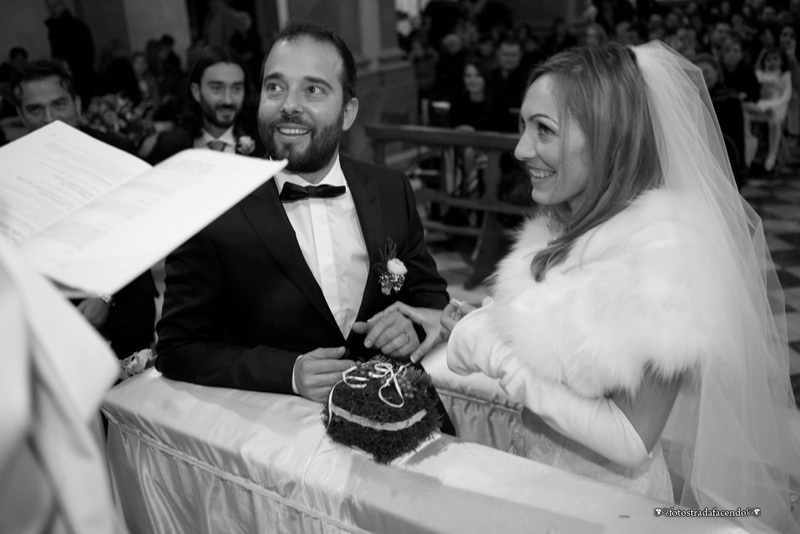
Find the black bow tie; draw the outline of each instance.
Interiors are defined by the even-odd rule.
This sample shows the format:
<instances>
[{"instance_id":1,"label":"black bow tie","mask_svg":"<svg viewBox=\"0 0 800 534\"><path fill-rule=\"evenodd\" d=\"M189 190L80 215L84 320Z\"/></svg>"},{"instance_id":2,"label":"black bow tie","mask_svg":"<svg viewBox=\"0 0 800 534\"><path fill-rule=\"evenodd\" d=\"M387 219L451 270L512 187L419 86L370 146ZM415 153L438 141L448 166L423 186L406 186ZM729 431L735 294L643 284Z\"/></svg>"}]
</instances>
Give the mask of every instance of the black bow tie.
<instances>
[{"instance_id":1,"label":"black bow tie","mask_svg":"<svg viewBox=\"0 0 800 534\"><path fill-rule=\"evenodd\" d=\"M346 186L333 186L324 184L319 186L309 186L303 187L290 182L286 182L283 187L280 194L280 200L283 202L292 202L308 198L331 198L340 196L344 194L346 190Z\"/></svg>"}]
</instances>

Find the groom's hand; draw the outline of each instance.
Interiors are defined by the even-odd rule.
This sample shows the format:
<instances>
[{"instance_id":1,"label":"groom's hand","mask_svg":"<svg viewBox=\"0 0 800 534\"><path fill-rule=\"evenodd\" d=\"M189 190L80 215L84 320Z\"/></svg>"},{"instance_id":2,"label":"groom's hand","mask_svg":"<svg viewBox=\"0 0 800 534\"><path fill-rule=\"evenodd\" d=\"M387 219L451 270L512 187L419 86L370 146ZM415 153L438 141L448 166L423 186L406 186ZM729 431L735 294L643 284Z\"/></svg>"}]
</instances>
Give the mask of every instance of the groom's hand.
<instances>
[{"instance_id":1,"label":"groom's hand","mask_svg":"<svg viewBox=\"0 0 800 534\"><path fill-rule=\"evenodd\" d=\"M345 352L344 346L336 348L318 348L297 358L294 368L294 380L298 394L308 399L322 403L326 402L331 389L342 377L342 372L356 364L352 360L341 359Z\"/></svg>"},{"instance_id":2,"label":"groom's hand","mask_svg":"<svg viewBox=\"0 0 800 534\"><path fill-rule=\"evenodd\" d=\"M375 320L387 314L395 311L399 312L414 323L422 326L425 332L425 340L409 355L411 362L416 363L419 361L434 347L440 343L446 341L449 334L442 326L440 320L442 314L442 310L419 307L413 307L399 301L394 303L381 312L375 315L371 320Z\"/></svg>"},{"instance_id":3,"label":"groom's hand","mask_svg":"<svg viewBox=\"0 0 800 534\"><path fill-rule=\"evenodd\" d=\"M365 322L355 322L352 329L357 333L367 335L363 345L368 348L373 348L388 356L395 358L403 358L407 357L418 348L420 343L412 322L398 311L387 312L385 310Z\"/></svg>"}]
</instances>

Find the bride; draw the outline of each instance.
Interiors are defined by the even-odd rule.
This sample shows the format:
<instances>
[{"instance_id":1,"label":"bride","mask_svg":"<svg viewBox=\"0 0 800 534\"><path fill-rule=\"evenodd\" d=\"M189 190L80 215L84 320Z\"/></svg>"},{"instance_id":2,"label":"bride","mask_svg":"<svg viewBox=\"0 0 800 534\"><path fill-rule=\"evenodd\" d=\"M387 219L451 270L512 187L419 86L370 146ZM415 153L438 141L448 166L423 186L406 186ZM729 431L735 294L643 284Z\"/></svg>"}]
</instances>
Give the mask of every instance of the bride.
<instances>
[{"instance_id":1,"label":"bride","mask_svg":"<svg viewBox=\"0 0 800 534\"><path fill-rule=\"evenodd\" d=\"M693 508L758 509L758 516L740 519L747 528L799 532L797 490L800 475L799 437L791 434L800 421L789 382L788 351L782 293L769 256L760 219L739 196L701 71L665 46L653 43L639 47L577 48L552 57L532 73L521 111L521 137L514 155L526 166L538 212L521 230L514 250L501 262L494 283L493 302L477 310L451 305L442 312L440 336L429 336L423 349L450 333L446 361L459 374L481 372L497 379L512 399L525 405L520 423L513 430L512 453L614 485ZM405 312L432 330L432 313L406 308Z\"/></svg>"}]
</instances>

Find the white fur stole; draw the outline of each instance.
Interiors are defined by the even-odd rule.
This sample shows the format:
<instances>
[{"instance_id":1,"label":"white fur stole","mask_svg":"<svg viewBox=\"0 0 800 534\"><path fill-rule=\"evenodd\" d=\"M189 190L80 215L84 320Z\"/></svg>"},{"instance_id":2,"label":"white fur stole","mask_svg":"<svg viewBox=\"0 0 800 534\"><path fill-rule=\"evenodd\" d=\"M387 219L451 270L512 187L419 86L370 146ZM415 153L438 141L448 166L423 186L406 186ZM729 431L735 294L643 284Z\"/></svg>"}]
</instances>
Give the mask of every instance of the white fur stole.
<instances>
[{"instance_id":1,"label":"white fur stole","mask_svg":"<svg viewBox=\"0 0 800 534\"><path fill-rule=\"evenodd\" d=\"M546 245L551 236L541 220L532 220L523 228L512 252L502 261L495 279L494 303L488 313L488 326L497 342L509 345L515 357L523 359L523 369L540 377L564 383L578 393L588 397L601 397L615 390L623 390L635 395L646 367L666 380L695 369L711 351L722 350L724 293L714 279L713 261L706 261L710 248L691 227L672 218L674 200L665 191L652 191L642 195L624 211L579 239L564 263L550 269L542 282L534 282L530 267L534 254Z\"/></svg>"}]
</instances>

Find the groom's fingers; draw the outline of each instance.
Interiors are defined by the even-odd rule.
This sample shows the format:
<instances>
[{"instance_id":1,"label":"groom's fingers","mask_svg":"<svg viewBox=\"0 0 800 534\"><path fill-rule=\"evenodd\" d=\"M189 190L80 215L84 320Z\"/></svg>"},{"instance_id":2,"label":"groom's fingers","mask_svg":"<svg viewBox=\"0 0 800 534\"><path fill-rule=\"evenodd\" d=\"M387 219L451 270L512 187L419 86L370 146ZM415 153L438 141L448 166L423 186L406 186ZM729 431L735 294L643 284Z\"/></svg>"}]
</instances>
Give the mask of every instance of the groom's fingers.
<instances>
[{"instance_id":1,"label":"groom's fingers","mask_svg":"<svg viewBox=\"0 0 800 534\"><path fill-rule=\"evenodd\" d=\"M336 348L319 348L300 356L295 363L294 378L297 391L303 397L320 402L325 402L332 386L342 379L342 372L356 364L351 360L341 358L345 353L344 347Z\"/></svg>"},{"instance_id":2,"label":"groom's fingers","mask_svg":"<svg viewBox=\"0 0 800 534\"><path fill-rule=\"evenodd\" d=\"M309 352L304 355L318 360L331 359L337 359L342 357L345 353L345 347L335 347L329 348L325 347L315 349Z\"/></svg>"},{"instance_id":3,"label":"groom's fingers","mask_svg":"<svg viewBox=\"0 0 800 534\"><path fill-rule=\"evenodd\" d=\"M414 350L420 346L419 340L414 329L401 331L393 340L381 347L381 351L385 354L393 358L407 358Z\"/></svg>"},{"instance_id":4,"label":"groom's fingers","mask_svg":"<svg viewBox=\"0 0 800 534\"><path fill-rule=\"evenodd\" d=\"M372 347L386 354L390 354L403 348L404 356L406 356L418 346L419 342L411 321L396 310L376 321L369 323L370 327L364 342L364 346L368 348ZM405 347L409 344L414 345L410 347Z\"/></svg>"},{"instance_id":5,"label":"groom's fingers","mask_svg":"<svg viewBox=\"0 0 800 534\"><path fill-rule=\"evenodd\" d=\"M411 361L415 363L419 362L433 347L443 340L441 332L439 336L430 335L426 336L426 339L421 343L417 349L412 352L409 356Z\"/></svg>"},{"instance_id":6,"label":"groom's fingers","mask_svg":"<svg viewBox=\"0 0 800 534\"><path fill-rule=\"evenodd\" d=\"M371 324L385 317L393 312L397 312L415 322L421 322L421 317L416 309L402 302L397 301L368 319L367 323Z\"/></svg>"}]
</instances>

